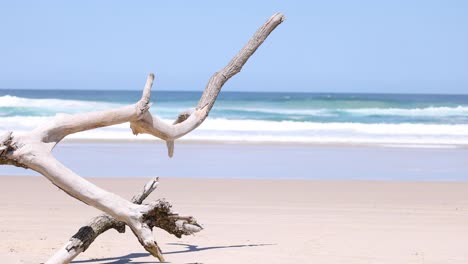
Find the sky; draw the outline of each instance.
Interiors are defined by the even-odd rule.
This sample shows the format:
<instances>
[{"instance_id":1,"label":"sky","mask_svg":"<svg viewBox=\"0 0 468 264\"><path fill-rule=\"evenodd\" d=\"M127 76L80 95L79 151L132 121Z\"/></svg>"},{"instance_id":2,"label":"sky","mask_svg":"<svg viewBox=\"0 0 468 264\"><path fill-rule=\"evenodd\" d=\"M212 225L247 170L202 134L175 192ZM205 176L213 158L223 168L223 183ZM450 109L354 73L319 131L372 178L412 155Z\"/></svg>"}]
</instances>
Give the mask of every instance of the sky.
<instances>
[{"instance_id":1,"label":"sky","mask_svg":"<svg viewBox=\"0 0 468 264\"><path fill-rule=\"evenodd\" d=\"M273 13L282 12L288 18L271 35L247 63L241 72L230 80L222 90L231 91L369 92L376 93L468 93L468 1L436 1L424 0L402 1L334 1L262 1L155 1L24 1L19 0L0 2L0 89L59 89L138 90L142 89L147 73L154 72L157 80L153 89L201 91L212 74L226 65L253 34Z\"/></svg>"}]
</instances>

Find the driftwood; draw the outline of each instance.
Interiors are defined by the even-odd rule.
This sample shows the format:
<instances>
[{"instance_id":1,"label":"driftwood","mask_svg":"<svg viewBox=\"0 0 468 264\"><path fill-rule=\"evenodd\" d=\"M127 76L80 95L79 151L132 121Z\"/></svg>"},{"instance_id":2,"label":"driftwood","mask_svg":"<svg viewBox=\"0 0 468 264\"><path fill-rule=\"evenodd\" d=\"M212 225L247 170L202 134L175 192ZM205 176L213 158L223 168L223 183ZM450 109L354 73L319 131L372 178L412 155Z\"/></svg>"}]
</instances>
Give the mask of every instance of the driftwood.
<instances>
[{"instance_id":1,"label":"driftwood","mask_svg":"<svg viewBox=\"0 0 468 264\"><path fill-rule=\"evenodd\" d=\"M84 226L79 229L62 248L61 248L44 264L68 263L81 253L85 251L94 241L99 235L111 229L115 229L120 233L125 233L125 223L117 220L106 214L104 214L93 218ZM171 206L169 203L163 200L159 200L156 204L156 209L158 217L155 218L155 222L151 224L168 232L179 238L183 235L189 235L200 231L202 228L193 217L180 216L170 210ZM159 183L157 178L149 181L144 187L141 192L134 196L131 201L136 204L142 204L145 199L156 189ZM164 261L163 255L160 255L159 260Z\"/></svg>"},{"instance_id":2,"label":"driftwood","mask_svg":"<svg viewBox=\"0 0 468 264\"><path fill-rule=\"evenodd\" d=\"M0 137L0 164L16 166L31 169L38 172L44 176L59 188L71 196L102 211L107 215L93 219L87 229L77 234L81 241L89 241L74 245L73 239L67 244L61 254L68 252L68 258L52 259L47 263L67 263L88 246L93 240L86 237L94 232L96 237L105 229L112 228L122 231L125 223L133 232L143 247L160 261L164 261L162 254L153 236L152 230L156 225L177 236L199 232L201 228L192 217L183 218L173 214L170 210L170 204L162 200L145 204L141 204L138 199L131 202L100 188L79 176L55 159L51 152L56 145L68 135L79 132L129 122L134 134L144 133L152 135L166 141L168 149L168 155L172 157L174 150L174 141L198 127L207 117L224 83L239 72L250 57L276 27L284 20L284 16L279 13L272 16L255 34L231 61L220 71L215 73L210 79L195 109L182 112L173 124L167 124L149 112L151 89L154 79L154 75L150 74L147 79L141 99L135 104L115 109L103 111L72 115L58 115L48 123L38 127L31 132L23 133L7 132Z\"/></svg>"}]
</instances>

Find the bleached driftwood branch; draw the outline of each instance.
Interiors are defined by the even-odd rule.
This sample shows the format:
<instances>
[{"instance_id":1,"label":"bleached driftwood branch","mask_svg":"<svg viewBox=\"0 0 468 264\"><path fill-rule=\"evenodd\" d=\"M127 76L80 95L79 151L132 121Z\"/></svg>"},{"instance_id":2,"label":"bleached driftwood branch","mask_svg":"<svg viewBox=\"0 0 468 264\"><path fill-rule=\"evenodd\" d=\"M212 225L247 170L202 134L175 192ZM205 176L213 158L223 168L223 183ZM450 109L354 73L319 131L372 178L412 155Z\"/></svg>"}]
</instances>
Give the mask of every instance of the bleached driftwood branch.
<instances>
[{"instance_id":1,"label":"bleached driftwood branch","mask_svg":"<svg viewBox=\"0 0 468 264\"><path fill-rule=\"evenodd\" d=\"M236 74L240 72L243 66L251 56L277 26L285 20L284 14L278 13L269 18L264 25L260 27L253 37L249 41L229 63L223 69L216 73L210 78L204 91L195 109L186 111L180 114L174 125L167 125L155 116L153 116L148 112L144 113L141 119L131 122L131 127L134 134L143 133L150 134L165 140L168 145L169 156L173 155L173 141L188 133L197 127L205 120L214 104L219 93L224 83Z\"/></svg>"},{"instance_id":2,"label":"bleached driftwood branch","mask_svg":"<svg viewBox=\"0 0 468 264\"><path fill-rule=\"evenodd\" d=\"M125 232L125 223L117 220L106 214L104 214L91 219L85 226L84 226L79 229L77 233L72 236L69 241L52 256L45 264L53 264L68 263L81 253L85 251L94 240L101 234L110 229L115 229L120 233ZM158 179L156 178L147 183L141 192L132 199L132 203L141 204L146 197L154 190L155 190L158 184Z\"/></svg>"},{"instance_id":3,"label":"bleached driftwood branch","mask_svg":"<svg viewBox=\"0 0 468 264\"><path fill-rule=\"evenodd\" d=\"M84 226L79 229L77 233L72 236L67 243L54 254L45 264L52 264L69 263L77 256L89 247L99 235L111 229L115 229L120 233L125 233L125 223L117 220L106 214L104 214L93 218ZM171 205L163 200L159 200L157 209L159 217L153 225L165 230L169 233L174 235L179 238L183 235L189 235L202 229L193 217L180 216L176 213L170 211ZM144 187L141 192L134 196L131 201L136 204L141 204L157 187L160 179L156 178L149 181ZM161 261L165 261L161 254Z\"/></svg>"},{"instance_id":4,"label":"bleached driftwood branch","mask_svg":"<svg viewBox=\"0 0 468 264\"><path fill-rule=\"evenodd\" d=\"M272 16L254 35L250 40L230 62L220 71L214 74L209 81L197 106L193 111L183 112L174 124L167 124L149 112L151 89L154 79L154 75L150 74L147 79L141 99L135 104L115 109L103 111L72 115L61 115L56 117L50 122L24 134L9 132L0 137L0 164L7 164L32 169L43 175L59 188L71 196L102 211L118 221L123 222L128 225L146 250L162 261L163 257L152 233L152 228L157 225L158 218L164 206L160 201L147 204L136 204L126 200L93 184L76 174L61 163L52 155L51 151L62 139L71 134L83 131L129 122L134 134L144 133L152 135L167 141L168 153L172 157L174 146L174 140L181 137L198 127L207 117L224 83L241 70L244 64L275 28L284 20L284 16L279 13ZM187 226L196 232L201 229L195 225L191 226L187 221Z\"/></svg>"}]
</instances>

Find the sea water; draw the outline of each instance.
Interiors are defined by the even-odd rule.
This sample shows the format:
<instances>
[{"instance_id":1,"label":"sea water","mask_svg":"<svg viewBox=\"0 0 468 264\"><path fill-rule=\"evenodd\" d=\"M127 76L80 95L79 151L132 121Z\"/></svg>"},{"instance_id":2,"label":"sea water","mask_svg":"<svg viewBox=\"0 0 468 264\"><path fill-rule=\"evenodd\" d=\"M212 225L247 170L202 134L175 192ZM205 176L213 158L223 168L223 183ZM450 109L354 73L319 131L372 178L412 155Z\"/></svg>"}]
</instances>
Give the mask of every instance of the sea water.
<instances>
[{"instance_id":1,"label":"sea water","mask_svg":"<svg viewBox=\"0 0 468 264\"><path fill-rule=\"evenodd\" d=\"M302 143L307 144L364 144L390 146L445 147L463 147L468 145L468 95L386 94L318 93L306 93L236 92L222 91L208 118L199 128L183 138L190 140L213 141ZM72 114L110 109L134 103L141 97L141 91L42 90L14 90L2 89L0 93L0 130L28 131L41 124L47 122L60 113ZM181 111L195 107L202 92L172 91L153 91L151 112L168 122L173 122ZM129 129L128 123L76 134L69 137L77 139L150 139L147 135L134 136Z\"/></svg>"}]
</instances>

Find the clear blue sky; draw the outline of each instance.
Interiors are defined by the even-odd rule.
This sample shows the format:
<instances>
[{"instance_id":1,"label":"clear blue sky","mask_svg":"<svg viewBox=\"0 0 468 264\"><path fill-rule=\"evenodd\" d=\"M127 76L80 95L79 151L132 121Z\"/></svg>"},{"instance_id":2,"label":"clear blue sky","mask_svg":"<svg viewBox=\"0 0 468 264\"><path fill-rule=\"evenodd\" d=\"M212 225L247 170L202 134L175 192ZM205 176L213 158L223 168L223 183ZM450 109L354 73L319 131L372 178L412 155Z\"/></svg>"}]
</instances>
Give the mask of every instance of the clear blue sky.
<instances>
[{"instance_id":1,"label":"clear blue sky","mask_svg":"<svg viewBox=\"0 0 468 264\"><path fill-rule=\"evenodd\" d=\"M141 89L147 73L154 72L158 78L155 89L164 90L202 90L212 73L224 66L268 17L276 12L283 12L287 18L249 61L240 74L231 79L224 89L232 91L299 91L322 92L367 92L468 93L468 1L431 1L425 0L403 1L240 1L16 1L3 1L0 5L0 88L67 89Z\"/></svg>"}]
</instances>

